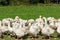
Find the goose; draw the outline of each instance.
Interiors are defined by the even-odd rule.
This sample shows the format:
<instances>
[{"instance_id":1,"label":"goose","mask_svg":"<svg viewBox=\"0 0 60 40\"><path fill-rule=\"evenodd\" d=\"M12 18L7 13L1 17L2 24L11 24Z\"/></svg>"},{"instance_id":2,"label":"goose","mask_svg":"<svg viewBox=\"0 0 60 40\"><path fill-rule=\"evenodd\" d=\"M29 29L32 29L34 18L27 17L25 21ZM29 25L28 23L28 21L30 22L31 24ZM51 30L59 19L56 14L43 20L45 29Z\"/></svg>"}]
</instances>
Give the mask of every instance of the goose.
<instances>
[{"instance_id":1,"label":"goose","mask_svg":"<svg viewBox=\"0 0 60 40\"><path fill-rule=\"evenodd\" d=\"M15 20L18 20L20 18L17 16L16 15Z\"/></svg>"},{"instance_id":2,"label":"goose","mask_svg":"<svg viewBox=\"0 0 60 40\"><path fill-rule=\"evenodd\" d=\"M40 17L35 20L35 21L41 23L39 24L44 24L43 17L41 15Z\"/></svg>"},{"instance_id":3,"label":"goose","mask_svg":"<svg viewBox=\"0 0 60 40\"><path fill-rule=\"evenodd\" d=\"M1 27L2 32L4 33L8 31L8 23L7 26L3 23L3 25Z\"/></svg>"},{"instance_id":4,"label":"goose","mask_svg":"<svg viewBox=\"0 0 60 40\"><path fill-rule=\"evenodd\" d=\"M13 31L17 37L17 38L21 38L21 40L23 36L27 35L28 31L26 27L22 27L19 23L17 23L13 25L14 27L13 26Z\"/></svg>"},{"instance_id":5,"label":"goose","mask_svg":"<svg viewBox=\"0 0 60 40\"><path fill-rule=\"evenodd\" d=\"M32 34L32 38L34 39L32 40L36 39L34 38L33 37L37 37L37 36L40 31L40 26L39 28L38 23L35 23L31 25L29 31L30 34Z\"/></svg>"},{"instance_id":6,"label":"goose","mask_svg":"<svg viewBox=\"0 0 60 40\"><path fill-rule=\"evenodd\" d=\"M49 24L48 26L47 21L45 17L43 17L45 21L45 23L44 28L43 26L41 33L42 31L42 34L49 37L50 40L50 35L54 33L55 30L49 27Z\"/></svg>"},{"instance_id":7,"label":"goose","mask_svg":"<svg viewBox=\"0 0 60 40\"><path fill-rule=\"evenodd\" d=\"M34 19L29 19L28 21L28 25L29 27L34 23Z\"/></svg>"},{"instance_id":8,"label":"goose","mask_svg":"<svg viewBox=\"0 0 60 40\"><path fill-rule=\"evenodd\" d=\"M14 22L20 22L21 20L17 15L14 20Z\"/></svg>"},{"instance_id":9,"label":"goose","mask_svg":"<svg viewBox=\"0 0 60 40\"><path fill-rule=\"evenodd\" d=\"M2 31L1 28L2 24L1 26L2 22L1 20L0 23L0 38L3 37Z\"/></svg>"},{"instance_id":10,"label":"goose","mask_svg":"<svg viewBox=\"0 0 60 40\"><path fill-rule=\"evenodd\" d=\"M11 24L9 21L8 26L8 31L10 36L13 36L13 26L9 25Z\"/></svg>"},{"instance_id":11,"label":"goose","mask_svg":"<svg viewBox=\"0 0 60 40\"><path fill-rule=\"evenodd\" d=\"M48 17L47 20L48 21L51 28L56 29L57 27L57 20L53 17Z\"/></svg>"},{"instance_id":12,"label":"goose","mask_svg":"<svg viewBox=\"0 0 60 40\"><path fill-rule=\"evenodd\" d=\"M26 24L27 26L26 22L27 24L27 20L22 20L20 23L21 26L22 24L24 28Z\"/></svg>"},{"instance_id":13,"label":"goose","mask_svg":"<svg viewBox=\"0 0 60 40\"><path fill-rule=\"evenodd\" d=\"M58 24L57 29L58 37L60 37L60 19L58 19Z\"/></svg>"}]
</instances>

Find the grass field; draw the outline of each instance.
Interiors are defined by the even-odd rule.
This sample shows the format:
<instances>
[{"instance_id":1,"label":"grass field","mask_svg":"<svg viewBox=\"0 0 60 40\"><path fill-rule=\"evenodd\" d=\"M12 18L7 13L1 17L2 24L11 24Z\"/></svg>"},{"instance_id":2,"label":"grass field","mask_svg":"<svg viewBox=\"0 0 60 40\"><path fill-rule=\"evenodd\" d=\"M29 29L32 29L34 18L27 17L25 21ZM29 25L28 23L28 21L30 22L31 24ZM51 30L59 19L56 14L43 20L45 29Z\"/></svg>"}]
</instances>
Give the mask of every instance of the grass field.
<instances>
[{"instance_id":1,"label":"grass field","mask_svg":"<svg viewBox=\"0 0 60 40\"><path fill-rule=\"evenodd\" d=\"M22 6L8 6L0 7L0 19L7 18L5 17L10 17L14 18L15 16L19 16L20 18L27 19L34 18L34 19L38 17L40 15L48 17L48 16L52 16L56 18L59 18L60 16L60 5L56 5L48 6L42 5L44 6L24 6L20 5Z\"/></svg>"},{"instance_id":2,"label":"grass field","mask_svg":"<svg viewBox=\"0 0 60 40\"><path fill-rule=\"evenodd\" d=\"M27 6L23 5L25 6L22 5L20 6L1 6L0 9L0 20L4 18L10 17L13 18L16 16L18 16L23 19L28 19L32 18L35 19L39 17L39 15L46 16L47 17L52 16L56 18L60 18L60 5L51 5L53 6L49 5L50 6L44 5L38 5L40 6L36 5L38 6L34 5L35 6L31 5L33 6ZM14 40L14 38L12 38L6 35L4 38L6 40ZM59 38L54 39L56 38L51 38L51 40L60 40ZM41 37L41 35L38 39L38 40L42 40ZM25 40L26 40L26 39L25 38Z\"/></svg>"}]
</instances>

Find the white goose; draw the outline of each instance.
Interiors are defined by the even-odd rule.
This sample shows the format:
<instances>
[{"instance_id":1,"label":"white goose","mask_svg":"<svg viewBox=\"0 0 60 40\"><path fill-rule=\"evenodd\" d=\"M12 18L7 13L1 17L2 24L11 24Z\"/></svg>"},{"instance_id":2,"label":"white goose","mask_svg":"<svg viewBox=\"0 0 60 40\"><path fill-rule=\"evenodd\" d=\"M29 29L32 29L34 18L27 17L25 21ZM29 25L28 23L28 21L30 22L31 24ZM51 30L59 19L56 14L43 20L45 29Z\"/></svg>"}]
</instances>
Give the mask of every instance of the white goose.
<instances>
[{"instance_id":1,"label":"white goose","mask_svg":"<svg viewBox=\"0 0 60 40\"><path fill-rule=\"evenodd\" d=\"M9 25L11 24L9 21L8 25L8 29L9 35L13 36L13 26Z\"/></svg>"},{"instance_id":2,"label":"white goose","mask_svg":"<svg viewBox=\"0 0 60 40\"><path fill-rule=\"evenodd\" d=\"M57 29L58 37L60 37L60 20L59 18L58 23Z\"/></svg>"},{"instance_id":3,"label":"white goose","mask_svg":"<svg viewBox=\"0 0 60 40\"><path fill-rule=\"evenodd\" d=\"M36 37L37 37L37 36L40 31L40 26L39 28L38 23L35 23L31 25L29 31L30 34L32 34L32 37ZM34 40L35 38L32 39Z\"/></svg>"},{"instance_id":4,"label":"white goose","mask_svg":"<svg viewBox=\"0 0 60 40\"><path fill-rule=\"evenodd\" d=\"M6 26L10 20L11 23L12 21L13 23L13 19L11 18L6 18L2 20L2 24L3 22Z\"/></svg>"},{"instance_id":5,"label":"white goose","mask_svg":"<svg viewBox=\"0 0 60 40\"><path fill-rule=\"evenodd\" d=\"M20 22L21 19L17 16L16 16L14 20L14 22Z\"/></svg>"},{"instance_id":6,"label":"white goose","mask_svg":"<svg viewBox=\"0 0 60 40\"><path fill-rule=\"evenodd\" d=\"M3 26L2 24L1 29L3 33L8 31L8 23L6 27L5 23L3 23Z\"/></svg>"},{"instance_id":7,"label":"white goose","mask_svg":"<svg viewBox=\"0 0 60 40\"><path fill-rule=\"evenodd\" d=\"M3 36L1 28L3 26L1 25L2 23L0 20L0 37L2 37Z\"/></svg>"},{"instance_id":8,"label":"white goose","mask_svg":"<svg viewBox=\"0 0 60 40\"><path fill-rule=\"evenodd\" d=\"M44 24L43 17L41 15L40 17L35 20L35 21L41 23L39 24Z\"/></svg>"},{"instance_id":9,"label":"white goose","mask_svg":"<svg viewBox=\"0 0 60 40\"><path fill-rule=\"evenodd\" d=\"M45 23L44 27L43 27L41 32L42 32L43 35L50 37L50 35L54 33L54 30L52 28L51 29L47 23L47 21L45 17L44 16Z\"/></svg>"},{"instance_id":10,"label":"white goose","mask_svg":"<svg viewBox=\"0 0 60 40\"><path fill-rule=\"evenodd\" d=\"M23 27L18 23L13 25L14 27L13 28L13 32L16 34L17 38L21 38L26 35L27 35L28 31L27 28Z\"/></svg>"},{"instance_id":11,"label":"white goose","mask_svg":"<svg viewBox=\"0 0 60 40\"><path fill-rule=\"evenodd\" d=\"M29 27L34 23L34 19L29 19L28 21L28 25Z\"/></svg>"},{"instance_id":12,"label":"white goose","mask_svg":"<svg viewBox=\"0 0 60 40\"><path fill-rule=\"evenodd\" d=\"M49 23L50 27L56 29L57 27L57 20L53 17L49 17L48 16L47 21L49 21Z\"/></svg>"}]
</instances>

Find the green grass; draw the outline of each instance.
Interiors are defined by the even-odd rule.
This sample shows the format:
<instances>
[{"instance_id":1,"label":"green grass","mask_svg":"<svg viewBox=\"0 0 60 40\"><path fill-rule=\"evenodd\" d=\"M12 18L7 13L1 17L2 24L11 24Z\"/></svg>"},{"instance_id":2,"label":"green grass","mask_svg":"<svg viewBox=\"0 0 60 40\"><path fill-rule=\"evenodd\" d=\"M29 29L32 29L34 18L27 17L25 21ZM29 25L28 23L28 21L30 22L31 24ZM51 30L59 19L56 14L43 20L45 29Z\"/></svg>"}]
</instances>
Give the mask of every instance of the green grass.
<instances>
[{"instance_id":1,"label":"green grass","mask_svg":"<svg viewBox=\"0 0 60 40\"><path fill-rule=\"evenodd\" d=\"M34 18L34 19L38 17L40 16L38 15L46 16L47 17L52 16L56 18L59 18L60 16L60 5L48 6L42 5L44 6L8 6L0 7L0 19L7 18L5 17L10 17L14 18L15 16L19 16L20 18L27 19Z\"/></svg>"},{"instance_id":2,"label":"green grass","mask_svg":"<svg viewBox=\"0 0 60 40\"><path fill-rule=\"evenodd\" d=\"M31 18L35 19L39 17L39 15L41 15L47 17L52 16L56 18L60 18L60 5L51 5L53 6L49 5L50 6L44 5L36 5L38 6L34 5L35 6L31 5L33 6L27 6L23 5L25 6L22 5L20 6L1 6L0 9L0 19L7 18L9 17L14 18L16 16L18 16L23 19L31 19ZM4 39L7 40L13 40L15 39L7 36L5 36ZM56 38L51 38L51 40L60 40L59 38L54 39ZM37 39L41 40L40 39L42 40L40 37Z\"/></svg>"}]
</instances>

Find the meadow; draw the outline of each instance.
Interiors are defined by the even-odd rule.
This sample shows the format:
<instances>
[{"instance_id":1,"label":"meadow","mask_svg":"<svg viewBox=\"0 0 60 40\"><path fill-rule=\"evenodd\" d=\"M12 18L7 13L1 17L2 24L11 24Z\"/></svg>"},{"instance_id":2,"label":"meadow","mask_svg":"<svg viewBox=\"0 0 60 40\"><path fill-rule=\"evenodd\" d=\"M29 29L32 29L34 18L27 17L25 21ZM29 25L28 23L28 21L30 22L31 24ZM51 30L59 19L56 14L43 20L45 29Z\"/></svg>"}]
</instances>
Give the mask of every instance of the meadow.
<instances>
[{"instance_id":1,"label":"meadow","mask_svg":"<svg viewBox=\"0 0 60 40\"><path fill-rule=\"evenodd\" d=\"M31 6L27 5L29 6L23 5L19 5L21 6L0 6L0 20L2 20L4 18L9 18L7 17L14 18L16 17L14 16L18 16L23 19L31 19L31 18L35 19L39 17L41 15L46 17L50 17L51 16L56 18L60 18L60 5L29 5ZM4 38L4 40L14 40L14 38L12 38L9 36L5 35ZM60 38L51 38L51 40L60 40ZM40 35L39 38L36 40L42 40ZM29 40L27 39L29 38L25 39L23 40ZM54 36L56 34L55 32Z\"/></svg>"}]
</instances>

